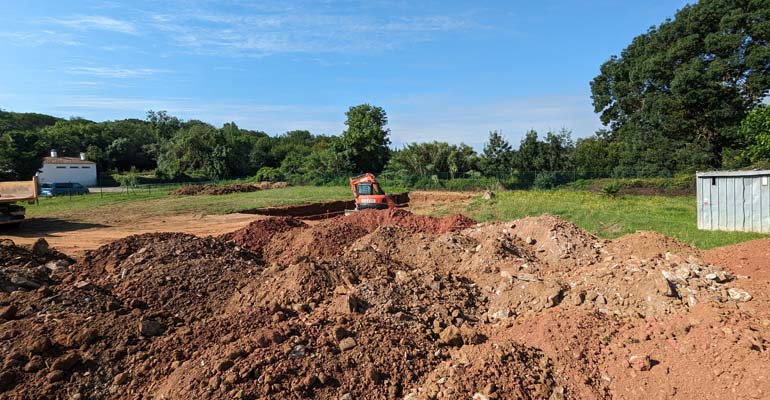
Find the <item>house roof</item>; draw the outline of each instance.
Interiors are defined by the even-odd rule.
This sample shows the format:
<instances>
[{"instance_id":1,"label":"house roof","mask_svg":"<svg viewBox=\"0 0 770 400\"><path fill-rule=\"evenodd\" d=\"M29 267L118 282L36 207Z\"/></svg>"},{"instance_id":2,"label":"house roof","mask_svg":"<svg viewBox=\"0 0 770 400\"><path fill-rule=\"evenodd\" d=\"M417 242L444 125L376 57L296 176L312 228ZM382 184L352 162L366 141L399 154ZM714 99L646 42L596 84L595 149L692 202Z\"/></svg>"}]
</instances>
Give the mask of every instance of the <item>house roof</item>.
<instances>
[{"instance_id":1,"label":"house roof","mask_svg":"<svg viewBox=\"0 0 770 400\"><path fill-rule=\"evenodd\" d=\"M77 157L44 157L43 164L90 164L88 165L95 164L93 161L83 160Z\"/></svg>"}]
</instances>

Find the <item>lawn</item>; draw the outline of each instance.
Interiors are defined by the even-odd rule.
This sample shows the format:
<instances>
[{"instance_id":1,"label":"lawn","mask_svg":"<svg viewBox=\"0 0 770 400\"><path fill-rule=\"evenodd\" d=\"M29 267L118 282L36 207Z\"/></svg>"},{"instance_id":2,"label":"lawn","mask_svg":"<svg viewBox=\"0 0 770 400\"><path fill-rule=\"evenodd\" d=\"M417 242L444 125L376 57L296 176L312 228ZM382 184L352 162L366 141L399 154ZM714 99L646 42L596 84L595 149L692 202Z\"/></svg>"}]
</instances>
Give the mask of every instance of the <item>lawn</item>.
<instances>
[{"instance_id":1,"label":"lawn","mask_svg":"<svg viewBox=\"0 0 770 400\"><path fill-rule=\"evenodd\" d=\"M676 238L704 249L768 236L748 233L701 231L696 228L696 204L693 196L623 196L615 198L593 193L570 190L514 191L498 192L494 200L483 200L479 195L466 206L461 203L439 205L431 212L435 214L464 213L480 221L507 220L547 213L558 215L603 238L612 238L640 230L653 230ZM165 190L137 191L130 194L120 193L109 193L49 199L40 199L39 205L28 206L28 217L50 217L89 222L97 222L145 218L187 213L206 214L221 214L262 207L344 199L352 198L348 186L323 187L300 186L254 192L215 196L169 196ZM402 188L384 188L389 192L397 192Z\"/></svg>"},{"instance_id":2,"label":"lawn","mask_svg":"<svg viewBox=\"0 0 770 400\"><path fill-rule=\"evenodd\" d=\"M768 236L754 233L702 231L697 229L696 220L696 204L694 196L623 196L615 198L593 193L568 190L554 190L552 191L521 191L499 192L494 200L475 199L468 207L466 213L479 221L498 220L506 220L549 213L560 216L603 238L613 238L640 230L653 230L705 249Z\"/></svg>"},{"instance_id":3,"label":"lawn","mask_svg":"<svg viewBox=\"0 0 770 400\"><path fill-rule=\"evenodd\" d=\"M39 205L31 205L27 207L27 216L32 217L49 217L75 219L88 222L99 222L103 218L113 218L121 216L140 218L188 213L213 214L222 214L263 207L345 199L351 198L350 189L346 187L326 187L303 186L244 193L239 193L215 196L208 195L198 196L169 196L166 190L138 191L128 193L94 193L84 196L62 197L39 200Z\"/></svg>"}]
</instances>

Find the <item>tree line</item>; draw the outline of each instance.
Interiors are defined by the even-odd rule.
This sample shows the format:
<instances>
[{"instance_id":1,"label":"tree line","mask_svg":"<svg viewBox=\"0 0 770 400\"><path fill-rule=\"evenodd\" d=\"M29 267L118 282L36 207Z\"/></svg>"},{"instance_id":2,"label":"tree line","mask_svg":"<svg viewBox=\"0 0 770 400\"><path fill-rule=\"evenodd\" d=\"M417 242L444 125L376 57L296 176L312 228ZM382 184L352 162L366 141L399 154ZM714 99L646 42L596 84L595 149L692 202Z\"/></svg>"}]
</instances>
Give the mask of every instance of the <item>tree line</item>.
<instances>
[{"instance_id":1,"label":"tree line","mask_svg":"<svg viewBox=\"0 0 770 400\"><path fill-rule=\"evenodd\" d=\"M395 149L390 146L387 112L380 107L365 104L349 107L345 130L338 135L321 135L297 129L273 137L261 131L242 129L233 122L217 127L198 120L183 121L163 111L148 111L146 118L96 122L80 118L62 119L46 115L0 111L0 179L28 179L40 166L40 159L53 147L62 155L76 156L81 150L104 171L152 170L164 181L252 177L263 180L285 179L311 183L327 182L348 174L370 172L408 179L515 179L521 183L547 187L575 178L646 176L667 176L707 169L770 167L770 107L764 104L770 89L770 0L704 0L681 9L671 18L635 38L620 54L601 64L599 73L590 83L592 103L605 127L589 137L573 140L570 130L540 133L530 130L515 148L500 132L491 132L481 153L466 144L450 144L445 142L411 143Z\"/></svg>"}]
</instances>

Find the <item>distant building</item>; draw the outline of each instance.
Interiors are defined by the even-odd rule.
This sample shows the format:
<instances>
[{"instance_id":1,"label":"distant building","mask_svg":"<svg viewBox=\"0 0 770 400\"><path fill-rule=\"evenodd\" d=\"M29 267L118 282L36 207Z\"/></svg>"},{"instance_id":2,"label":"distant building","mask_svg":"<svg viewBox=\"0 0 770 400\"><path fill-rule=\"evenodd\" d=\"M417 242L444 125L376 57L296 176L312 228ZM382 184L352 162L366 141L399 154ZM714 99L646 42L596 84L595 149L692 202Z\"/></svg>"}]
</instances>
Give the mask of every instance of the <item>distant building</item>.
<instances>
[{"instance_id":1,"label":"distant building","mask_svg":"<svg viewBox=\"0 0 770 400\"><path fill-rule=\"evenodd\" d=\"M97 174L96 165L94 162L86 160L85 153L80 153L80 158L74 157L58 157L56 150L51 150L51 156L43 158L43 164L38 177L40 183L63 183L76 182L88 187L97 185Z\"/></svg>"}]
</instances>

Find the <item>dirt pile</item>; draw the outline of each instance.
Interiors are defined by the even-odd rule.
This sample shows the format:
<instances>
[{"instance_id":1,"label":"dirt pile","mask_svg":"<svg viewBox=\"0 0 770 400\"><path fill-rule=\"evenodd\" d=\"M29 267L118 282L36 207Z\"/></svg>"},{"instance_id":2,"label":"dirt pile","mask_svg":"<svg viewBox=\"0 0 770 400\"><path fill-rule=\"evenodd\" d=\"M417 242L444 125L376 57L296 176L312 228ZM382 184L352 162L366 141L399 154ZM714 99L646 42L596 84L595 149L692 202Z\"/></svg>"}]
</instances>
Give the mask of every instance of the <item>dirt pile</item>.
<instances>
[{"instance_id":1,"label":"dirt pile","mask_svg":"<svg viewBox=\"0 0 770 400\"><path fill-rule=\"evenodd\" d=\"M398 226L412 233L427 233L436 234L454 231L459 231L468 227L475 225L477 221L462 215L454 215L443 218L439 218L414 214L408 211L401 209L389 209L380 211L376 210L365 210L354 213L344 218L347 223L359 226L365 229L370 233L381 226L390 225Z\"/></svg>"},{"instance_id":2,"label":"dirt pile","mask_svg":"<svg viewBox=\"0 0 770 400\"><path fill-rule=\"evenodd\" d=\"M171 195L179 196L200 195L221 195L246 192L253 192L263 190L282 188L289 186L288 182L259 182L255 183L237 183L226 185L194 185L182 186L168 193Z\"/></svg>"},{"instance_id":3,"label":"dirt pile","mask_svg":"<svg viewBox=\"0 0 770 400\"><path fill-rule=\"evenodd\" d=\"M47 242L42 238L29 247L16 246L11 240L0 241L0 292L13 292L19 290L26 291L38 289L59 279L59 275L69 267L74 261L65 255L49 248Z\"/></svg>"},{"instance_id":4,"label":"dirt pile","mask_svg":"<svg viewBox=\"0 0 770 400\"><path fill-rule=\"evenodd\" d=\"M262 250L272 239L275 235L289 231L298 228L306 228L309 226L300 220L289 217L284 218L280 217L274 217L255 221L243 228L238 230L221 236L222 240L233 241L239 245L261 255Z\"/></svg>"},{"instance_id":5,"label":"dirt pile","mask_svg":"<svg viewBox=\"0 0 770 400\"><path fill-rule=\"evenodd\" d=\"M4 355L0 378L0 397L162 398L472 399L764 398L770 385L763 377L770 358L767 281L758 281L705 262L702 252L661 235L643 232L610 241L602 240L552 215L481 225L465 218L427 219L400 211L362 212L347 218L333 218L311 225L289 218L267 218L221 238L203 238L177 233L138 235L102 247L68 268L63 278L47 281L37 290L0 293L0 313L13 307L13 314L0 315L0 345Z\"/></svg>"}]
</instances>

